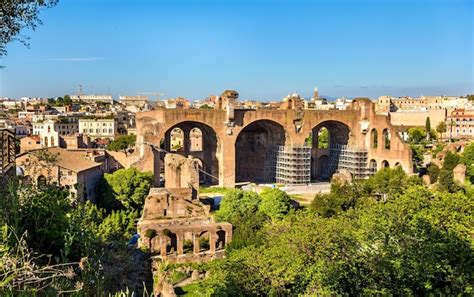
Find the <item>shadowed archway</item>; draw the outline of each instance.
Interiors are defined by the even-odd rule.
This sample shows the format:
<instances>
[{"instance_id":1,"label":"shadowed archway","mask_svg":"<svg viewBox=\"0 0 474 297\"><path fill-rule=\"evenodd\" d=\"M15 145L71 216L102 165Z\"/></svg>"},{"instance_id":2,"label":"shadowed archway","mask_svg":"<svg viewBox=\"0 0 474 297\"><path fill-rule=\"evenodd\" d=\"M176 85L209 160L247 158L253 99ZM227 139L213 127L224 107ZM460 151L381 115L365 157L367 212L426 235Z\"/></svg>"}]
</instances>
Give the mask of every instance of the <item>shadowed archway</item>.
<instances>
[{"instance_id":1,"label":"shadowed archway","mask_svg":"<svg viewBox=\"0 0 474 297\"><path fill-rule=\"evenodd\" d=\"M236 182L256 182L260 183L267 182L275 182L275 167L273 163L273 152L276 147L285 145L287 137L283 126L273 121L267 120L259 120L253 122L245 127L239 134L236 140L235 145L236 159L235 157L236 178Z\"/></svg>"},{"instance_id":2,"label":"shadowed archway","mask_svg":"<svg viewBox=\"0 0 474 297\"><path fill-rule=\"evenodd\" d=\"M336 153L340 147L348 145L350 136L350 130L347 125L338 121L331 120L327 121L323 121L313 128L311 133L312 137L311 164L311 180L329 180L332 175L336 170L340 156ZM326 145L326 140L324 140L323 146L319 138L323 135L327 140L328 144ZM327 131L327 136L323 133L320 131Z\"/></svg>"}]
</instances>

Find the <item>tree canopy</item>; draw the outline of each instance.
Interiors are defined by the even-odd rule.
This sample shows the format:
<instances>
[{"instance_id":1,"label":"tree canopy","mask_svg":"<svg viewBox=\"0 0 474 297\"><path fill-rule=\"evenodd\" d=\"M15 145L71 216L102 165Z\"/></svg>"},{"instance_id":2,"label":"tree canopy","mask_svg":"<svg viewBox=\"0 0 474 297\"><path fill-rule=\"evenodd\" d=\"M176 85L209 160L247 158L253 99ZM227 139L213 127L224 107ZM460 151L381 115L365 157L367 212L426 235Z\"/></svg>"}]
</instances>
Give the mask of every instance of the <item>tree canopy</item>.
<instances>
[{"instance_id":1,"label":"tree canopy","mask_svg":"<svg viewBox=\"0 0 474 297\"><path fill-rule=\"evenodd\" d=\"M371 199L330 217L324 217L311 211L291 212L280 220L266 222L260 231L261 240L256 244L232 250L225 259L207 264L211 276L198 284L195 294L221 296L232 295L247 296L270 295L278 296L295 295L357 295L376 294L387 295L472 294L474 277L471 272L474 262L471 232L471 219L474 208L470 197L461 192L454 193L434 192L421 185L405 185L396 198L382 202ZM407 177L399 176L402 180Z\"/></svg>"},{"instance_id":2,"label":"tree canopy","mask_svg":"<svg viewBox=\"0 0 474 297\"><path fill-rule=\"evenodd\" d=\"M125 135L127 136L122 136L117 138L110 143L107 147L109 150L116 151L122 151L126 152L129 149L133 148L135 145L136 139L136 135Z\"/></svg>"},{"instance_id":3,"label":"tree canopy","mask_svg":"<svg viewBox=\"0 0 474 297\"><path fill-rule=\"evenodd\" d=\"M141 210L143 206L145 197L148 195L149 191L153 184L154 180L153 174L149 172L141 172L134 168L127 169L120 169L111 174L105 174L104 177L106 182L105 184L103 198L107 208L114 208L114 201L118 201L126 209Z\"/></svg>"},{"instance_id":4,"label":"tree canopy","mask_svg":"<svg viewBox=\"0 0 474 297\"><path fill-rule=\"evenodd\" d=\"M1 25L0 34L0 57L7 55L6 45L15 40L19 41L26 46L29 46L28 37L20 35L21 30L25 28L34 30L41 21L39 18L39 14L42 9L54 6L59 0L35 0L27 1L5 0L0 1L0 21Z\"/></svg>"}]
</instances>

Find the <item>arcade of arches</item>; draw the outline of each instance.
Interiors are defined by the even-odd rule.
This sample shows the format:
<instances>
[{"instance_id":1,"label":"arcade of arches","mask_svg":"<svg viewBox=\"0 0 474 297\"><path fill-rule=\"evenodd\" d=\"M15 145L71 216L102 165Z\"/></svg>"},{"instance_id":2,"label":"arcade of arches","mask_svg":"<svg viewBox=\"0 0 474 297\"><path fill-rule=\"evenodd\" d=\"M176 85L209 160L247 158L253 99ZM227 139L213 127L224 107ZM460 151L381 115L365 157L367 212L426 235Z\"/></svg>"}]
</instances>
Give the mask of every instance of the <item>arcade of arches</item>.
<instances>
[{"instance_id":1,"label":"arcade of arches","mask_svg":"<svg viewBox=\"0 0 474 297\"><path fill-rule=\"evenodd\" d=\"M227 102L210 110L190 109L154 110L137 114L137 138L145 143L160 144L162 148L168 151L174 150L184 156L192 155L201 161L203 171L210 173L201 175L201 183L232 187L237 182L271 182L274 178L274 167L272 153L275 147L282 146L300 147L306 145L311 145L310 175L312 180L328 179L339 163L337 153L331 154L331 148L344 147L348 149L366 152L364 160L358 162L364 165L367 172L382 168L382 161L386 161L392 166L398 162L403 169L408 172L413 169L411 152L408 146L400 137L387 116L376 114L374 104L368 100L354 100L347 110L313 110L297 109L290 106L285 109L258 109L254 110L232 109L233 100L223 101ZM144 145L138 150L140 155L136 165L143 170L157 170L158 166L153 162L154 151ZM318 146L320 135L328 138L324 146Z\"/></svg>"},{"instance_id":2,"label":"arcade of arches","mask_svg":"<svg viewBox=\"0 0 474 297\"><path fill-rule=\"evenodd\" d=\"M218 184L219 168L219 162L217 157L220 149L218 138L214 130L210 127L204 124L198 122L186 121L187 122L182 122L172 127L166 131L164 140L161 147L166 151L180 154L184 156L188 156L190 155L200 160L202 164L202 171L209 173L209 174L200 173L200 183L212 185Z\"/></svg>"}]
</instances>

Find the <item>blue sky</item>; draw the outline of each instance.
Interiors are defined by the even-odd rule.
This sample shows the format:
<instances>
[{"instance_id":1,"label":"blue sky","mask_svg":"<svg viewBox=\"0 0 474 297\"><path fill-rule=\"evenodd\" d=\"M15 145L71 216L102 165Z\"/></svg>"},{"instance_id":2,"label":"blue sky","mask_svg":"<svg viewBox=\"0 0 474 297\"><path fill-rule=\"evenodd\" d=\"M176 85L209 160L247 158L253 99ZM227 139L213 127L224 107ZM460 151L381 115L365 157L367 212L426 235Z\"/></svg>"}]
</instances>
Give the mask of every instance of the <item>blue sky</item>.
<instances>
[{"instance_id":1,"label":"blue sky","mask_svg":"<svg viewBox=\"0 0 474 297\"><path fill-rule=\"evenodd\" d=\"M33 32L23 32L31 37L29 49L17 42L8 45L8 54L0 63L6 67L0 71L0 97L40 96L49 97L77 92L79 83L85 92L120 94L164 93L164 97L183 96L192 99L198 99L230 89L238 90L241 99L278 100L290 92L296 91L305 96L311 95L313 87L318 86L320 94L333 97L337 96L422 95L474 93L474 5L472 0L324 0L320 1L288 0L167 0L132 1L118 0L60 0L58 5L41 13L43 24Z\"/></svg>"}]
</instances>

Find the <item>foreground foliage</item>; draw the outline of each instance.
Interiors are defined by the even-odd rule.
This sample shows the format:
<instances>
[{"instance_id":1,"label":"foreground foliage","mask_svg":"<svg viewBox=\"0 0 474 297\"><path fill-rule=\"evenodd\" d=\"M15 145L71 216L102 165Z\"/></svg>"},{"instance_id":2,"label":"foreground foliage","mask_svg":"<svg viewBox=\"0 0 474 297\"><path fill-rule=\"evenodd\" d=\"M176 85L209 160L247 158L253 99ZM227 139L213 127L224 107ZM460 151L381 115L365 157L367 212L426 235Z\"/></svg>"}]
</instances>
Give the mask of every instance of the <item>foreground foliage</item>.
<instances>
[{"instance_id":1,"label":"foreground foliage","mask_svg":"<svg viewBox=\"0 0 474 297\"><path fill-rule=\"evenodd\" d=\"M474 242L471 235L473 225L474 205L471 188L453 193L430 190L421 184L419 179L409 177L397 168L383 170L369 180L352 184L334 184L331 193L324 198L327 202L306 210L290 212L279 220L265 220L257 230L258 238L254 243L228 249L228 258L207 264L210 277L198 284L192 293L211 296L303 295L350 294L415 295L442 294L446 295L473 294ZM259 221L258 212L250 217ZM239 204L233 203L234 207L241 208ZM236 235L240 232L236 225Z\"/></svg>"}]
</instances>

